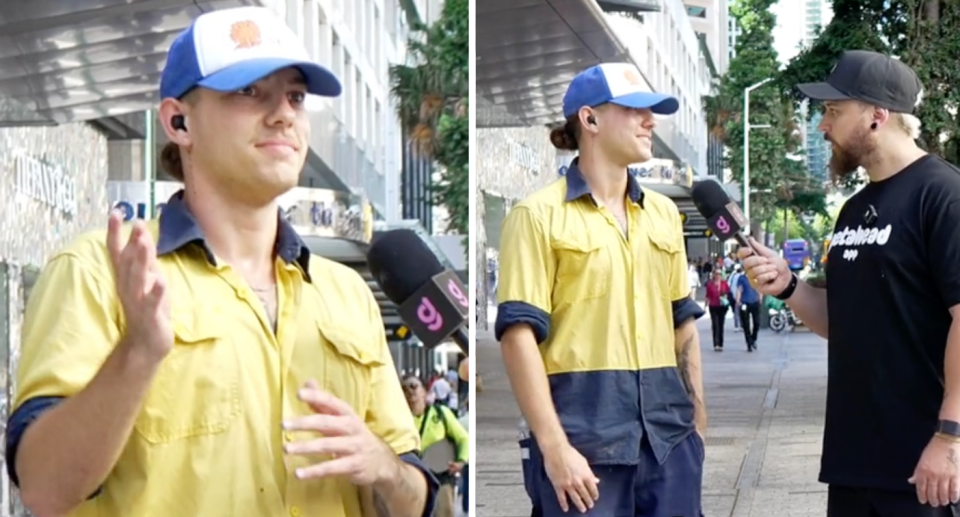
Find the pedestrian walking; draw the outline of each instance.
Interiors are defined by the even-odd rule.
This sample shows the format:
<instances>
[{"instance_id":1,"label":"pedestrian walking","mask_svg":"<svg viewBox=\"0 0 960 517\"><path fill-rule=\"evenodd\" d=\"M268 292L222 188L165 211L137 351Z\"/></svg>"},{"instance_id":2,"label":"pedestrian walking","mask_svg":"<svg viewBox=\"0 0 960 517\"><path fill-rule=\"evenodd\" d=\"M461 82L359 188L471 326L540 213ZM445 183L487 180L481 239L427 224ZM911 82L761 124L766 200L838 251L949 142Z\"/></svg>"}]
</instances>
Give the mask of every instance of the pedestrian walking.
<instances>
[{"instance_id":1,"label":"pedestrian walking","mask_svg":"<svg viewBox=\"0 0 960 517\"><path fill-rule=\"evenodd\" d=\"M736 309L739 313L748 353L756 350L760 324L759 320L761 303L761 297L759 293L751 284L749 280L744 274L738 277L735 295Z\"/></svg>"},{"instance_id":2,"label":"pedestrian walking","mask_svg":"<svg viewBox=\"0 0 960 517\"><path fill-rule=\"evenodd\" d=\"M706 286L706 300L711 319L711 325L714 351L722 351L724 342L724 330L726 315L730 304L729 301L731 293L730 288L726 281L723 279L720 271L714 271L711 279Z\"/></svg>"},{"instance_id":3,"label":"pedestrian walking","mask_svg":"<svg viewBox=\"0 0 960 517\"><path fill-rule=\"evenodd\" d=\"M742 267L739 263L734 265L733 271L727 280L728 284L731 289L731 293L739 284L739 279L742 274ZM737 332L741 331L741 324L740 311L736 308L735 300L731 295L731 313L734 326L734 331Z\"/></svg>"}]
</instances>

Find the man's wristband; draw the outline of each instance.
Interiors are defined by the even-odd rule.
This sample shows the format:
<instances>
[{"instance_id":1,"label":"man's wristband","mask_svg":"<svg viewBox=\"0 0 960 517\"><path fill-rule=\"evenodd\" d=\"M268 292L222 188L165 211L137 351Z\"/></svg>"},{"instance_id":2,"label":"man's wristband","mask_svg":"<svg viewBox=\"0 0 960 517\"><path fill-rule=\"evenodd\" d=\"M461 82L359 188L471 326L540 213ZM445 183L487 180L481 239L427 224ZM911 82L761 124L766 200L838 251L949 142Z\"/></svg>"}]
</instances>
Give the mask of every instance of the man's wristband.
<instances>
[{"instance_id":1,"label":"man's wristband","mask_svg":"<svg viewBox=\"0 0 960 517\"><path fill-rule=\"evenodd\" d=\"M943 433L939 432L935 432L935 437L939 439L947 442L956 444L960 442L960 438Z\"/></svg>"},{"instance_id":2,"label":"man's wristband","mask_svg":"<svg viewBox=\"0 0 960 517\"><path fill-rule=\"evenodd\" d=\"M779 300L784 301L788 300L794 293L797 287L799 280L798 276L794 273L791 273L791 279L789 285L780 293L774 296Z\"/></svg>"},{"instance_id":3,"label":"man's wristband","mask_svg":"<svg viewBox=\"0 0 960 517\"><path fill-rule=\"evenodd\" d=\"M956 422L956 421L940 419L937 425L937 433L946 435L954 438L960 440L960 423Z\"/></svg>"}]
</instances>

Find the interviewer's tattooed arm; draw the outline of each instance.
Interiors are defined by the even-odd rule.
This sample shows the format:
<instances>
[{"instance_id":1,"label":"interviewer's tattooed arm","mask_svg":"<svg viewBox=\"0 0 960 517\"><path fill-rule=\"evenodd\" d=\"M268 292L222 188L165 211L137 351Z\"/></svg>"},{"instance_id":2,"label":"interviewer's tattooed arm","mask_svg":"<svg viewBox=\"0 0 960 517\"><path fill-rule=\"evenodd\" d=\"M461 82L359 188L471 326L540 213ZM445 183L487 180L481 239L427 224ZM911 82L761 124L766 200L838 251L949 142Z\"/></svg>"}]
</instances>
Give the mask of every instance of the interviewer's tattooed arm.
<instances>
[{"instance_id":1,"label":"interviewer's tattooed arm","mask_svg":"<svg viewBox=\"0 0 960 517\"><path fill-rule=\"evenodd\" d=\"M939 415L939 419L960 422L960 303L950 308L952 319L945 348L944 367L944 396Z\"/></svg>"}]
</instances>

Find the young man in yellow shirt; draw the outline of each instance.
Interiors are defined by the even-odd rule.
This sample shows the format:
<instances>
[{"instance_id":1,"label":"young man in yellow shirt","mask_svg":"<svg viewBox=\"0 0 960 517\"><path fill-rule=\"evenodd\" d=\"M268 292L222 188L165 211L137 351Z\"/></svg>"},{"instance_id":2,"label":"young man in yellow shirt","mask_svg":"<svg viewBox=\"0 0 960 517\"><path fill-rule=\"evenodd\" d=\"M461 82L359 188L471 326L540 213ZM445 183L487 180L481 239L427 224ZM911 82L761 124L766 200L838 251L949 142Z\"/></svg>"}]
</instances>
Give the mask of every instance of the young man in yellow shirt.
<instances>
[{"instance_id":1,"label":"young man in yellow shirt","mask_svg":"<svg viewBox=\"0 0 960 517\"><path fill-rule=\"evenodd\" d=\"M357 272L312 254L290 225L280 217L276 198L297 185L310 140L310 126L304 106L305 95L339 96L341 84L328 70L312 62L296 35L267 8L237 8L202 14L171 46L161 81L159 116L171 144L163 152L164 166L186 186L169 200L159 220L122 227L118 215L111 216L108 231L84 235L52 258L38 280L26 310L15 400L7 434L7 468L27 507L37 516L282 516L429 515L437 484L418 460L419 438L404 404L375 297Z\"/></svg>"}]
</instances>

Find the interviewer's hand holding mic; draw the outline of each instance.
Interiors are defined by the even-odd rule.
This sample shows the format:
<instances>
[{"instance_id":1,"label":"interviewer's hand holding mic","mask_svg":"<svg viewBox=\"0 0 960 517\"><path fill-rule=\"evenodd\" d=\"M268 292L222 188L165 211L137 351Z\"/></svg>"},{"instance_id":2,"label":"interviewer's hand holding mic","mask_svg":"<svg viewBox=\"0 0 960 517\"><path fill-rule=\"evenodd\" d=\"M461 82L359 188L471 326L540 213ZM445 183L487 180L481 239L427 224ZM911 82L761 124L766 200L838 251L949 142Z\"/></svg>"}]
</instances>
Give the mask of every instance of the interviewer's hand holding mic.
<instances>
[{"instance_id":1,"label":"interviewer's hand holding mic","mask_svg":"<svg viewBox=\"0 0 960 517\"><path fill-rule=\"evenodd\" d=\"M743 262L744 273L753 287L761 294L775 296L781 294L791 283L792 275L787 262L774 251L762 245L743 231L748 224L747 218L743 215L736 203L731 200L728 194L720 184L712 180L704 180L695 184L691 194L694 204L705 220L715 236L721 240L734 239L741 245L737 255Z\"/></svg>"},{"instance_id":2,"label":"interviewer's hand holding mic","mask_svg":"<svg viewBox=\"0 0 960 517\"><path fill-rule=\"evenodd\" d=\"M749 247L741 247L738 251L738 256L742 261L743 268L748 279L756 290L761 294L775 296L783 292L790 284L792 276L788 263L773 250L762 245L752 237L748 237Z\"/></svg>"}]
</instances>

